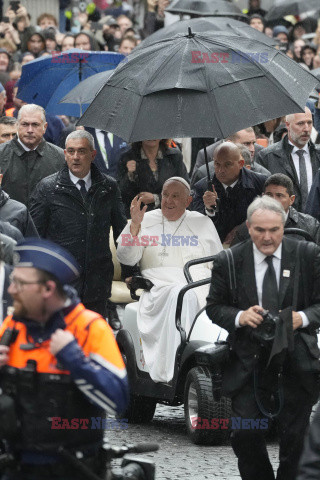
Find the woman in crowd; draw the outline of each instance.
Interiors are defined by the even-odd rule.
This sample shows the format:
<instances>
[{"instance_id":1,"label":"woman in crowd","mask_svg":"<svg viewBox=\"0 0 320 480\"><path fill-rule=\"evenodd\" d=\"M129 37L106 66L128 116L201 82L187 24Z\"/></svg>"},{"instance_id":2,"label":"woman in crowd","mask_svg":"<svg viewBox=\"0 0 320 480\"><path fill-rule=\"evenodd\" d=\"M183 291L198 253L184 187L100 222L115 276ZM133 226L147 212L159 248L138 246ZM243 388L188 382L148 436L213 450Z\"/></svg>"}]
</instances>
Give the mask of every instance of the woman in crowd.
<instances>
[{"instance_id":1,"label":"woman in crowd","mask_svg":"<svg viewBox=\"0 0 320 480\"><path fill-rule=\"evenodd\" d=\"M133 143L130 150L124 153L120 159L118 177L122 198L126 208L126 214L129 219L130 215L130 206L134 196L139 195L143 203L148 205L148 210L152 210L160 206L160 195L164 182L169 178L175 176L182 177L189 182L188 174L183 161L182 153L171 140L161 140L147 140L140 142Z\"/></svg>"}]
</instances>

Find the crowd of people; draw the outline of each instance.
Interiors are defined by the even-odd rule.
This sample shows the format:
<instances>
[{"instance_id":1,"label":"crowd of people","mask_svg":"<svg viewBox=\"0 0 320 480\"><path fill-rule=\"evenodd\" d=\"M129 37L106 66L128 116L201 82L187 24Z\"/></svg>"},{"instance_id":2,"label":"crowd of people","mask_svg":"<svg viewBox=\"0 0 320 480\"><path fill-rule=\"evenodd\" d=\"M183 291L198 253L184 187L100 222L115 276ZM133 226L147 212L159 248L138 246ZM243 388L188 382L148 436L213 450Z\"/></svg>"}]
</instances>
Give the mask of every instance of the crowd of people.
<instances>
[{"instance_id":1,"label":"crowd of people","mask_svg":"<svg viewBox=\"0 0 320 480\"><path fill-rule=\"evenodd\" d=\"M188 260L216 254L216 261L198 266L194 273L197 279L212 277L212 286L186 295L182 311L182 324L188 333L196 312L207 304L207 317L228 332L233 349L232 360L224 377L223 392L232 398L233 413L240 418L258 418L261 414L254 377L256 368L265 368L265 356L252 338L252 331L262 325L264 309L282 317L293 337L289 359L280 363L285 397L279 418L280 462L277 480L295 480L310 412L319 395L319 350L316 343L316 329L320 327L319 284L320 227L320 108L318 91L312 92L303 112L272 119L258 125L249 125L225 138L166 138L150 139L130 144L113 133L90 127L76 127L74 117L49 115L38 104L27 104L18 97L18 84L23 65L43 56L50 56L74 48L90 51L110 51L128 55L147 37L167 25L169 0L124 1L110 5L106 2L60 2L60 19L46 12L33 20L23 2L11 2L0 21L0 233L1 247L0 284L2 335L9 328L17 330L17 340L10 346L0 346L0 366L7 366L4 392L11 393L15 382L12 372L41 365L41 373L57 377L56 416L72 417L72 402L79 403L75 417L102 415L102 409L115 414L125 409L128 399L125 368L111 331L104 320L117 332L121 327L116 305L110 301L114 268L110 246L110 234L114 237L123 278L129 285L133 275L141 274L151 282L152 288L142 294L136 311L144 356L151 378L156 382L170 383L173 377L175 354L180 338L173 322L178 293L185 282L183 267ZM42 405L50 400L39 391L32 400L26 384L14 396L19 405L26 404L20 422L24 429L18 449L21 461L17 469L9 470L8 479L73 478L72 468L56 470L57 456L51 453L61 439L61 432L49 443L45 418L55 416ZM310 72L320 66L320 27L314 15L268 22L259 0L249 0L246 23L276 40L276 47ZM233 431L231 444L238 458L240 474L244 480L274 480L275 476L267 454L263 431ZM92 433L81 437L89 465L93 462L102 438ZM273 364L260 388L267 403L274 399L274 377L280 373ZM235 266L236 294L229 283L230 268L223 247L230 246ZM31 417L40 405L40 439L32 429ZM305 230L308 244L297 231L291 238L283 237L285 227ZM70 376L73 381L65 410L63 388ZM309 454L314 447L311 443L320 434L315 426L308 444ZM204 144L209 158L208 171L205 162ZM79 402L78 389L86 395ZM103 473L103 467L96 465L96 473Z\"/></svg>"}]
</instances>

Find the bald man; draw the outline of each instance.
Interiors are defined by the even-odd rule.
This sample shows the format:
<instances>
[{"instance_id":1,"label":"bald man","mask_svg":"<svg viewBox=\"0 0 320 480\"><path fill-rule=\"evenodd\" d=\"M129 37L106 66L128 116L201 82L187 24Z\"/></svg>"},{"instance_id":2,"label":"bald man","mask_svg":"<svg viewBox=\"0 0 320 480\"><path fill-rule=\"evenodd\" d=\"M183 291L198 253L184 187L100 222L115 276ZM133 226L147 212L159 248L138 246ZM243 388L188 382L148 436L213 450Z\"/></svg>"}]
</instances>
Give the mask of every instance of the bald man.
<instances>
[{"instance_id":1,"label":"bald man","mask_svg":"<svg viewBox=\"0 0 320 480\"><path fill-rule=\"evenodd\" d=\"M192 206L192 209L210 217L216 227L221 241L227 243L231 243L235 229L239 225L245 220L248 207L255 197L262 194L264 183L266 179L265 175L258 174L244 168L244 161L240 154L239 148L233 142L225 142L216 149L214 155L214 164L215 172L212 179L212 191L207 190L207 180L205 177L195 184ZM217 199L219 199L218 204L217 208Z\"/></svg>"},{"instance_id":2,"label":"bald man","mask_svg":"<svg viewBox=\"0 0 320 480\"><path fill-rule=\"evenodd\" d=\"M306 107L304 113L289 114L286 118L286 124L288 131L288 135L284 137L281 141L274 144L263 150L259 153L257 161L266 168L273 174L278 173L283 173L288 176L293 181L295 198L294 207L299 211L304 211L307 199L312 183L317 172L320 167L320 145L314 145L310 139L313 124L311 111Z\"/></svg>"}]
</instances>

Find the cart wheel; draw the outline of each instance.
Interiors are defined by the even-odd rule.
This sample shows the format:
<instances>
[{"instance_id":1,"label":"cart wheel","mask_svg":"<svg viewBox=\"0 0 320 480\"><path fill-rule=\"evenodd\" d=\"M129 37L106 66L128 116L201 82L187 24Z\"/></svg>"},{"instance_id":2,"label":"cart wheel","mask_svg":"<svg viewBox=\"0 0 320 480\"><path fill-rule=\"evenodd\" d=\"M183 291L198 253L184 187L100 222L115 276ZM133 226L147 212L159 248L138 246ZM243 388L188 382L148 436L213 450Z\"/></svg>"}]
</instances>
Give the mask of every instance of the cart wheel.
<instances>
[{"instance_id":1,"label":"cart wheel","mask_svg":"<svg viewBox=\"0 0 320 480\"><path fill-rule=\"evenodd\" d=\"M229 419L231 415L231 404L230 399L223 397L218 402L214 400L212 389L212 382L209 369L205 367L196 367L188 372L185 386L184 397L184 405L185 417L188 433L193 443L198 444L202 444L219 445L227 442L229 438L229 432L228 428L221 428L224 424L218 421L221 419ZM211 419L218 419L215 423ZM224 425L227 426L227 421Z\"/></svg>"},{"instance_id":2,"label":"cart wheel","mask_svg":"<svg viewBox=\"0 0 320 480\"><path fill-rule=\"evenodd\" d=\"M117 419L118 418L128 419L128 423L136 423L140 424L149 423L153 418L155 411L157 403L153 398L145 397L137 395L130 394L129 404L126 410L121 414L117 415ZM127 365L127 360L126 356L122 351L122 357L124 361L125 365Z\"/></svg>"},{"instance_id":3,"label":"cart wheel","mask_svg":"<svg viewBox=\"0 0 320 480\"><path fill-rule=\"evenodd\" d=\"M130 400L129 405L127 409L122 416L123 418L127 418L129 423L135 423L142 424L149 423L153 418L155 412L156 406L156 402L154 399L140 396L130 395Z\"/></svg>"}]
</instances>

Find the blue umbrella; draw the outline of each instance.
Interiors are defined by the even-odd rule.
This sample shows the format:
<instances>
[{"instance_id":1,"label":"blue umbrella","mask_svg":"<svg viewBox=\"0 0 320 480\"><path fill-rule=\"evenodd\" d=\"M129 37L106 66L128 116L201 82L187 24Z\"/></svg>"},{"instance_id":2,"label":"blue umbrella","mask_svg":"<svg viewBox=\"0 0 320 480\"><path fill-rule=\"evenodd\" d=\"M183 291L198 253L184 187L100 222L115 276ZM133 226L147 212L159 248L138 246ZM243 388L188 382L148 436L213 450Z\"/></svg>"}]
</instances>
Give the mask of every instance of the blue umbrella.
<instances>
[{"instance_id":1,"label":"blue umbrella","mask_svg":"<svg viewBox=\"0 0 320 480\"><path fill-rule=\"evenodd\" d=\"M18 98L28 103L34 103L43 106L48 114L61 114L73 116L81 116L81 105L73 104L59 104L59 101L71 90L83 80L97 73L115 69L118 64L125 58L122 54L111 52L104 52L86 51L78 49L72 49L49 57L42 57L31 62L23 66L21 79L19 81Z\"/></svg>"}]
</instances>

